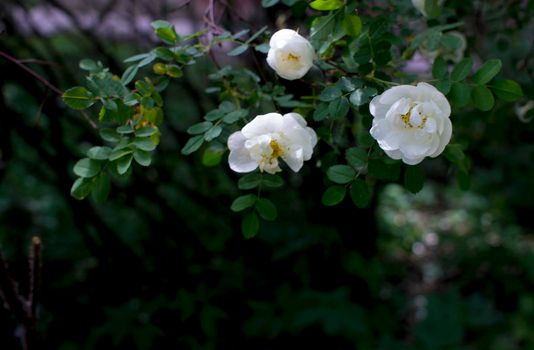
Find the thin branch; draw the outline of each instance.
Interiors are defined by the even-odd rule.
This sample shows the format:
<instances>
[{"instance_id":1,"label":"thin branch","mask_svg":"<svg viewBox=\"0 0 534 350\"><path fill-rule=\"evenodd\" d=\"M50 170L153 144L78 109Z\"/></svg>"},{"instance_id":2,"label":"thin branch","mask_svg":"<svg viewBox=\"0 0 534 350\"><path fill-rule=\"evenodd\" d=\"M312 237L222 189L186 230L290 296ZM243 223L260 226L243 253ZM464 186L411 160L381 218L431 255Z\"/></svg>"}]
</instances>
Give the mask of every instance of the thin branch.
<instances>
[{"instance_id":1,"label":"thin branch","mask_svg":"<svg viewBox=\"0 0 534 350\"><path fill-rule=\"evenodd\" d=\"M28 67L19 60L13 57L2 51L0 51L0 55L9 61L15 64L28 73L38 80L47 87L54 92L60 96L64 93L59 89L53 85L47 80L36 72L30 68Z\"/></svg>"}]
</instances>

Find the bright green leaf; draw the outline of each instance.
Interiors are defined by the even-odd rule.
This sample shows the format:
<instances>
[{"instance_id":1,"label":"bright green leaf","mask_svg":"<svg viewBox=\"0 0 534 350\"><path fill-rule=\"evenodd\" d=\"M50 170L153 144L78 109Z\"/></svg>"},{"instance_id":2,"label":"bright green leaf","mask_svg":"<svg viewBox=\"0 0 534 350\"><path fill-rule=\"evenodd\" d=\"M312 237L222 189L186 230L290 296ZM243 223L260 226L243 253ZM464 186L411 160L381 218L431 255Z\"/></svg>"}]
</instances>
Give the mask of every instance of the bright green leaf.
<instances>
[{"instance_id":1,"label":"bright green leaf","mask_svg":"<svg viewBox=\"0 0 534 350\"><path fill-rule=\"evenodd\" d=\"M309 4L313 9L323 11L336 10L340 8L344 5L343 1L339 0L315 0L317 1L313 1Z\"/></svg>"},{"instance_id":2,"label":"bright green leaf","mask_svg":"<svg viewBox=\"0 0 534 350\"><path fill-rule=\"evenodd\" d=\"M74 173L79 177L88 178L92 177L96 175L100 172L101 168L101 162L88 158L83 158L76 163L73 169Z\"/></svg>"},{"instance_id":3,"label":"bright green leaf","mask_svg":"<svg viewBox=\"0 0 534 350\"><path fill-rule=\"evenodd\" d=\"M342 24L344 29L345 33L350 36L356 37L360 35L362 28L362 23L360 17L356 15L350 14L345 14Z\"/></svg>"}]
</instances>

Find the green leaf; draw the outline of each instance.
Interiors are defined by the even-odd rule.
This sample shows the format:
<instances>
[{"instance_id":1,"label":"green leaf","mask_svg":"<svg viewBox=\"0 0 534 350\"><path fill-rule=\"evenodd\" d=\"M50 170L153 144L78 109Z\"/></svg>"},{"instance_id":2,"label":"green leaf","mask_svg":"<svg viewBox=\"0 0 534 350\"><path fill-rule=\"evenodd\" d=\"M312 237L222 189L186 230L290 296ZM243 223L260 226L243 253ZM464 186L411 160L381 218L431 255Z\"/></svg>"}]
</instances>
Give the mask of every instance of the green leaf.
<instances>
[{"instance_id":1,"label":"green leaf","mask_svg":"<svg viewBox=\"0 0 534 350\"><path fill-rule=\"evenodd\" d=\"M503 100L508 102L512 102L517 100L523 96L523 93L520 85L512 80L502 80L494 83L490 87L497 97Z\"/></svg>"},{"instance_id":2,"label":"green leaf","mask_svg":"<svg viewBox=\"0 0 534 350\"><path fill-rule=\"evenodd\" d=\"M93 185L92 184L92 189L91 193L92 197L97 203L101 203L105 202L110 192L111 188L111 183L108 175L102 172L96 179Z\"/></svg>"},{"instance_id":3,"label":"green leaf","mask_svg":"<svg viewBox=\"0 0 534 350\"><path fill-rule=\"evenodd\" d=\"M127 125L120 126L116 128L116 132L120 134L127 134L134 133L134 129L131 124L125 124Z\"/></svg>"},{"instance_id":4,"label":"green leaf","mask_svg":"<svg viewBox=\"0 0 534 350\"><path fill-rule=\"evenodd\" d=\"M227 53L228 56L236 56L240 55L245 52L248 48L248 45L244 44L243 44L239 46L238 46L232 50Z\"/></svg>"},{"instance_id":5,"label":"green leaf","mask_svg":"<svg viewBox=\"0 0 534 350\"><path fill-rule=\"evenodd\" d=\"M459 170L456 176L457 183L459 188L464 191L465 191L469 190L470 186L470 177L468 173L462 170Z\"/></svg>"},{"instance_id":6,"label":"green leaf","mask_svg":"<svg viewBox=\"0 0 534 350\"><path fill-rule=\"evenodd\" d=\"M155 32L158 37L163 41L169 44L176 44L178 36L177 35L173 26L169 24L168 26L163 26L156 28L155 27Z\"/></svg>"},{"instance_id":7,"label":"green leaf","mask_svg":"<svg viewBox=\"0 0 534 350\"><path fill-rule=\"evenodd\" d=\"M258 45L255 48L256 51L263 53L268 53L270 47L269 43L266 43Z\"/></svg>"},{"instance_id":8,"label":"green leaf","mask_svg":"<svg viewBox=\"0 0 534 350\"><path fill-rule=\"evenodd\" d=\"M499 72L501 70L502 64L501 60L497 59L490 59L479 68L477 72L473 76L472 78L475 84L484 84L488 82L496 76Z\"/></svg>"},{"instance_id":9,"label":"green leaf","mask_svg":"<svg viewBox=\"0 0 534 350\"><path fill-rule=\"evenodd\" d=\"M270 188L278 188L283 186L284 182L283 178L277 175L264 174L261 182L263 186Z\"/></svg>"},{"instance_id":10,"label":"green leaf","mask_svg":"<svg viewBox=\"0 0 534 350\"><path fill-rule=\"evenodd\" d=\"M138 149L134 151L133 156L136 162L140 165L146 167L150 165L152 160L150 152L145 151Z\"/></svg>"},{"instance_id":11,"label":"green leaf","mask_svg":"<svg viewBox=\"0 0 534 350\"><path fill-rule=\"evenodd\" d=\"M101 163L95 160L87 158L83 158L77 162L74 166L73 170L76 175L80 177L87 178L93 177L99 173L101 169Z\"/></svg>"},{"instance_id":12,"label":"green leaf","mask_svg":"<svg viewBox=\"0 0 534 350\"><path fill-rule=\"evenodd\" d=\"M95 72L99 71L102 67L93 60L91 59L82 59L79 63L79 67L84 70L91 72Z\"/></svg>"},{"instance_id":13,"label":"green leaf","mask_svg":"<svg viewBox=\"0 0 534 350\"><path fill-rule=\"evenodd\" d=\"M325 102L329 102L337 99L342 96L342 91L336 86L329 86L324 89L321 93L319 97L320 100Z\"/></svg>"},{"instance_id":14,"label":"green leaf","mask_svg":"<svg viewBox=\"0 0 534 350\"><path fill-rule=\"evenodd\" d=\"M245 117L248 115L249 111L246 109L239 109L229 113L223 118L223 122L230 124L234 123L240 119Z\"/></svg>"},{"instance_id":15,"label":"green leaf","mask_svg":"<svg viewBox=\"0 0 534 350\"><path fill-rule=\"evenodd\" d=\"M333 182L339 184L345 184L351 182L354 178L356 174L355 170L351 167L347 165L335 165L330 167L327 171L327 177Z\"/></svg>"},{"instance_id":16,"label":"green leaf","mask_svg":"<svg viewBox=\"0 0 534 350\"><path fill-rule=\"evenodd\" d=\"M360 106L365 104L369 102L369 99L377 94L377 90L374 88L365 87L365 88L358 89L353 92L350 96L349 99L350 103L356 106Z\"/></svg>"},{"instance_id":17,"label":"green leaf","mask_svg":"<svg viewBox=\"0 0 534 350\"><path fill-rule=\"evenodd\" d=\"M484 111L488 111L492 109L495 103L494 98L492 93L486 86L482 85L476 85L471 92L471 96L474 104L477 109Z\"/></svg>"},{"instance_id":18,"label":"green leaf","mask_svg":"<svg viewBox=\"0 0 534 350\"><path fill-rule=\"evenodd\" d=\"M430 19L432 19L437 18L440 14L441 10L440 12L439 0L425 0L424 3L424 8L426 13L426 17Z\"/></svg>"},{"instance_id":19,"label":"green leaf","mask_svg":"<svg viewBox=\"0 0 534 350\"><path fill-rule=\"evenodd\" d=\"M399 162L394 163L392 164L388 164L381 160L370 160L368 166L369 174L379 179L389 181L394 181L398 179L400 175L401 166Z\"/></svg>"},{"instance_id":20,"label":"green leaf","mask_svg":"<svg viewBox=\"0 0 534 350\"><path fill-rule=\"evenodd\" d=\"M461 83L456 82L452 86L450 91L448 95L450 101L454 106L458 107L462 107L468 104L470 100L470 88L466 83Z\"/></svg>"},{"instance_id":21,"label":"green leaf","mask_svg":"<svg viewBox=\"0 0 534 350\"><path fill-rule=\"evenodd\" d=\"M248 195L243 195L236 198L233 202L231 206L231 210L235 212L243 211L244 210L254 205L257 199L256 195L250 194L246 194Z\"/></svg>"},{"instance_id":22,"label":"green leaf","mask_svg":"<svg viewBox=\"0 0 534 350\"><path fill-rule=\"evenodd\" d=\"M249 38L246 42L246 44L249 44L257 38L268 29L268 26L265 26L261 28Z\"/></svg>"},{"instance_id":23,"label":"green leaf","mask_svg":"<svg viewBox=\"0 0 534 350\"><path fill-rule=\"evenodd\" d=\"M356 147L352 147L352 148L347 149L345 154L345 158L350 165L355 168L359 168L365 166L367 163L368 156L366 151L361 148Z\"/></svg>"},{"instance_id":24,"label":"green leaf","mask_svg":"<svg viewBox=\"0 0 534 350\"><path fill-rule=\"evenodd\" d=\"M154 30L162 28L168 28L172 27L172 24L167 21L163 20L158 20L151 22L151 25Z\"/></svg>"},{"instance_id":25,"label":"green leaf","mask_svg":"<svg viewBox=\"0 0 534 350\"><path fill-rule=\"evenodd\" d=\"M187 129L187 133L192 134L192 135L205 133L208 130L213 126L213 123L208 121L204 121L193 125Z\"/></svg>"},{"instance_id":26,"label":"green leaf","mask_svg":"<svg viewBox=\"0 0 534 350\"><path fill-rule=\"evenodd\" d=\"M70 192L72 197L77 198L75 199L81 200L85 198L90 192L92 188L94 182L90 179L84 178L78 178L73 184Z\"/></svg>"},{"instance_id":27,"label":"green leaf","mask_svg":"<svg viewBox=\"0 0 534 350\"><path fill-rule=\"evenodd\" d=\"M87 155L89 158L97 160L107 160L111 152L111 148L106 146L102 147L96 146L88 150Z\"/></svg>"},{"instance_id":28,"label":"green leaf","mask_svg":"<svg viewBox=\"0 0 534 350\"><path fill-rule=\"evenodd\" d=\"M212 167L216 166L221 162L223 154L224 154L224 149L221 147L219 147L212 146L205 149L202 156L202 164L207 167Z\"/></svg>"},{"instance_id":29,"label":"green leaf","mask_svg":"<svg viewBox=\"0 0 534 350\"><path fill-rule=\"evenodd\" d=\"M432 71L432 76L436 79L444 79L448 72L448 69L446 61L440 56L435 59L435 60L433 64Z\"/></svg>"},{"instance_id":30,"label":"green leaf","mask_svg":"<svg viewBox=\"0 0 534 350\"><path fill-rule=\"evenodd\" d=\"M356 15L346 13L344 16L342 24L344 29L345 33L350 36L356 37L360 35L362 28L362 23L360 17Z\"/></svg>"},{"instance_id":31,"label":"green leaf","mask_svg":"<svg viewBox=\"0 0 534 350\"><path fill-rule=\"evenodd\" d=\"M325 119L328 117L329 109L329 104L324 103L320 103L315 110L313 115L313 119L316 121L320 121Z\"/></svg>"},{"instance_id":32,"label":"green leaf","mask_svg":"<svg viewBox=\"0 0 534 350\"><path fill-rule=\"evenodd\" d=\"M271 7L275 5L280 1L278 0L263 0L261 1L262 7L266 8Z\"/></svg>"},{"instance_id":33,"label":"green leaf","mask_svg":"<svg viewBox=\"0 0 534 350\"><path fill-rule=\"evenodd\" d=\"M466 57L468 58L465 58L456 65L452 71L451 76L451 80L456 81L461 81L467 78L471 71L473 63L473 61L470 57Z\"/></svg>"},{"instance_id":34,"label":"green leaf","mask_svg":"<svg viewBox=\"0 0 534 350\"><path fill-rule=\"evenodd\" d=\"M168 64L165 66L166 74L170 77L175 78L179 78L183 76L183 72L181 68L178 65Z\"/></svg>"},{"instance_id":35,"label":"green leaf","mask_svg":"<svg viewBox=\"0 0 534 350\"><path fill-rule=\"evenodd\" d=\"M127 172L131 165L133 157L131 154L130 154L118 159L117 164L117 172L121 175L125 174Z\"/></svg>"},{"instance_id":36,"label":"green leaf","mask_svg":"<svg viewBox=\"0 0 534 350\"><path fill-rule=\"evenodd\" d=\"M368 186L365 181L360 179L356 179L352 184L350 190L350 195L353 202L358 208L364 208L368 206L371 198L371 193Z\"/></svg>"},{"instance_id":37,"label":"green leaf","mask_svg":"<svg viewBox=\"0 0 534 350\"><path fill-rule=\"evenodd\" d=\"M142 127L144 128L136 129L135 131L135 135L138 137L146 137L154 135L158 130L158 128L154 127Z\"/></svg>"},{"instance_id":38,"label":"green leaf","mask_svg":"<svg viewBox=\"0 0 534 350\"><path fill-rule=\"evenodd\" d=\"M344 198L346 193L346 188L343 186L330 186L323 194L322 199L322 203L327 206L333 206L338 204L343 201Z\"/></svg>"},{"instance_id":39,"label":"green leaf","mask_svg":"<svg viewBox=\"0 0 534 350\"><path fill-rule=\"evenodd\" d=\"M406 170L404 174L404 187L414 194L418 192L423 188L425 179L425 174L423 170L420 166L414 165L416 166L407 166Z\"/></svg>"},{"instance_id":40,"label":"green leaf","mask_svg":"<svg viewBox=\"0 0 534 350\"><path fill-rule=\"evenodd\" d=\"M140 68L136 65L135 65L128 67L124 72L121 78L121 82L125 85L126 85L132 81L135 77L139 69Z\"/></svg>"},{"instance_id":41,"label":"green leaf","mask_svg":"<svg viewBox=\"0 0 534 350\"><path fill-rule=\"evenodd\" d=\"M101 138L106 141L111 142L116 142L120 141L121 137L121 135L119 134L114 130L110 128L104 128L99 131L99 133Z\"/></svg>"},{"instance_id":42,"label":"green leaf","mask_svg":"<svg viewBox=\"0 0 534 350\"><path fill-rule=\"evenodd\" d=\"M135 151L131 149L126 147L122 147L118 148L116 147L111 153L109 156L109 160L112 161L114 161L126 155L130 154L134 152Z\"/></svg>"},{"instance_id":43,"label":"green leaf","mask_svg":"<svg viewBox=\"0 0 534 350\"><path fill-rule=\"evenodd\" d=\"M256 202L255 207L259 215L265 220L271 221L275 220L278 214L277 208L276 207L273 203L273 202L267 199L263 198L261 198Z\"/></svg>"},{"instance_id":44,"label":"green leaf","mask_svg":"<svg viewBox=\"0 0 534 350\"><path fill-rule=\"evenodd\" d=\"M216 125L207 131L204 135L204 139L209 142L216 138L220 135L222 131L222 127L218 125Z\"/></svg>"},{"instance_id":45,"label":"green leaf","mask_svg":"<svg viewBox=\"0 0 534 350\"><path fill-rule=\"evenodd\" d=\"M434 82L434 86L441 92L446 95L450 92L451 86L451 81L448 79L443 79L445 80L440 80L436 82Z\"/></svg>"},{"instance_id":46,"label":"green leaf","mask_svg":"<svg viewBox=\"0 0 534 350\"><path fill-rule=\"evenodd\" d=\"M262 181L262 175L258 173L252 173L246 175L239 179L238 184L238 188L242 190L247 190L255 188L259 186Z\"/></svg>"},{"instance_id":47,"label":"green leaf","mask_svg":"<svg viewBox=\"0 0 534 350\"><path fill-rule=\"evenodd\" d=\"M136 147L137 148L144 151L152 151L155 149L157 145L153 142L152 138L148 137L138 138L136 137L133 142L133 143Z\"/></svg>"},{"instance_id":48,"label":"green leaf","mask_svg":"<svg viewBox=\"0 0 534 350\"><path fill-rule=\"evenodd\" d=\"M464 160L465 156L461 146L458 144L448 144L446 148L444 154L447 159L453 163L458 163Z\"/></svg>"},{"instance_id":49,"label":"green leaf","mask_svg":"<svg viewBox=\"0 0 534 350\"><path fill-rule=\"evenodd\" d=\"M349 110L350 106L347 98L346 97L342 97L329 103L328 110L329 113L332 118L344 118L347 114Z\"/></svg>"},{"instance_id":50,"label":"green leaf","mask_svg":"<svg viewBox=\"0 0 534 350\"><path fill-rule=\"evenodd\" d=\"M95 99L93 94L84 87L73 87L73 88L66 90L63 95L62 98L66 105L73 109L82 110L90 107L95 103Z\"/></svg>"},{"instance_id":51,"label":"green leaf","mask_svg":"<svg viewBox=\"0 0 534 350\"><path fill-rule=\"evenodd\" d=\"M340 8L344 5L343 1L339 0L315 0L317 1L313 1L309 4L313 9L321 11L326 11L335 10Z\"/></svg>"},{"instance_id":52,"label":"green leaf","mask_svg":"<svg viewBox=\"0 0 534 350\"><path fill-rule=\"evenodd\" d=\"M204 141L204 135L198 135L189 139L183 148L182 147L181 153L184 155L188 155L194 152L199 149L202 145Z\"/></svg>"},{"instance_id":53,"label":"green leaf","mask_svg":"<svg viewBox=\"0 0 534 350\"><path fill-rule=\"evenodd\" d=\"M259 227L259 220L257 216L254 212L250 213L249 213L243 217L241 228L242 228L242 232L243 236L247 239L249 239L253 237L258 233Z\"/></svg>"}]
</instances>

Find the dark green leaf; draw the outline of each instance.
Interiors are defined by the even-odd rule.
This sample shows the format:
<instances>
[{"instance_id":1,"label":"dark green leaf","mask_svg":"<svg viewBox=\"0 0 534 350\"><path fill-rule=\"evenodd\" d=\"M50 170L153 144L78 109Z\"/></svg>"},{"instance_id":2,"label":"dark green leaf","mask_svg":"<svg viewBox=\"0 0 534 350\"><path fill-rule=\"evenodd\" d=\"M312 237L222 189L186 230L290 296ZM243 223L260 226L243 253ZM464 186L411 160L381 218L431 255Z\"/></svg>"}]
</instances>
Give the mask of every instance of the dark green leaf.
<instances>
[{"instance_id":1,"label":"dark green leaf","mask_svg":"<svg viewBox=\"0 0 534 350\"><path fill-rule=\"evenodd\" d=\"M245 52L248 48L248 45L243 44L243 45L238 46L232 50L227 53L228 56L236 56L240 55Z\"/></svg>"},{"instance_id":2,"label":"dark green leaf","mask_svg":"<svg viewBox=\"0 0 534 350\"><path fill-rule=\"evenodd\" d=\"M263 186L270 188L278 188L282 186L283 186L284 182L283 178L277 175L274 175L264 174L261 182Z\"/></svg>"},{"instance_id":3,"label":"dark green leaf","mask_svg":"<svg viewBox=\"0 0 534 350\"><path fill-rule=\"evenodd\" d=\"M247 190L255 188L259 186L262 181L262 175L258 173L252 173L246 175L239 179L238 184L238 188L242 190Z\"/></svg>"},{"instance_id":4,"label":"dark green leaf","mask_svg":"<svg viewBox=\"0 0 534 350\"><path fill-rule=\"evenodd\" d=\"M270 200L263 198L261 198L256 202L255 207L259 215L265 220L271 221L276 219L278 212L276 206Z\"/></svg>"},{"instance_id":5,"label":"dark green leaf","mask_svg":"<svg viewBox=\"0 0 534 350\"><path fill-rule=\"evenodd\" d=\"M152 153L138 149L134 151L133 156L136 162L140 165L145 167L150 165L152 160L151 158L151 154Z\"/></svg>"},{"instance_id":6,"label":"dark green leaf","mask_svg":"<svg viewBox=\"0 0 534 350\"><path fill-rule=\"evenodd\" d=\"M89 194L91 190L93 185L93 181L91 179L83 178L78 178L73 184L71 188L71 196L79 200L83 199Z\"/></svg>"},{"instance_id":7,"label":"dark green leaf","mask_svg":"<svg viewBox=\"0 0 534 350\"><path fill-rule=\"evenodd\" d=\"M416 166L407 166L404 175L404 187L414 194L418 192L423 188L425 179L425 174L423 170L420 166L414 165Z\"/></svg>"},{"instance_id":8,"label":"dark green leaf","mask_svg":"<svg viewBox=\"0 0 534 350\"><path fill-rule=\"evenodd\" d=\"M450 91L448 95L450 102L456 107L462 107L468 104L470 100L470 88L466 83L461 83L455 82L452 86Z\"/></svg>"},{"instance_id":9,"label":"dark green leaf","mask_svg":"<svg viewBox=\"0 0 534 350\"><path fill-rule=\"evenodd\" d=\"M328 110L329 115L333 118L344 118L347 114L349 110L350 106L348 101L346 97L342 97L329 103Z\"/></svg>"},{"instance_id":10,"label":"dark green leaf","mask_svg":"<svg viewBox=\"0 0 534 350\"><path fill-rule=\"evenodd\" d=\"M329 102L337 99L342 96L342 91L336 86L329 86L324 89L321 93L319 97L320 100L325 102Z\"/></svg>"},{"instance_id":11,"label":"dark green leaf","mask_svg":"<svg viewBox=\"0 0 534 350\"><path fill-rule=\"evenodd\" d=\"M189 139L181 151L182 154L187 155L188 155L199 149L202 145L204 141L204 135L198 135Z\"/></svg>"},{"instance_id":12,"label":"dark green leaf","mask_svg":"<svg viewBox=\"0 0 534 350\"><path fill-rule=\"evenodd\" d=\"M451 81L448 79L443 79L445 80L440 80L436 82L434 82L434 86L441 92L446 95L450 92L451 86Z\"/></svg>"},{"instance_id":13,"label":"dark green leaf","mask_svg":"<svg viewBox=\"0 0 534 350\"><path fill-rule=\"evenodd\" d=\"M257 216L254 212L253 212L246 214L243 218L241 227L243 236L247 239L249 239L253 237L258 233L259 227L259 220Z\"/></svg>"},{"instance_id":14,"label":"dark green leaf","mask_svg":"<svg viewBox=\"0 0 534 350\"><path fill-rule=\"evenodd\" d=\"M466 57L468 58L465 58L456 65L452 71L451 76L451 80L456 81L461 81L467 78L471 71L473 63L473 61L470 57Z\"/></svg>"},{"instance_id":15,"label":"dark green leaf","mask_svg":"<svg viewBox=\"0 0 534 350\"><path fill-rule=\"evenodd\" d=\"M350 190L350 195L353 202L356 206L360 208L364 208L368 206L371 198L371 193L368 186L365 181L360 179L356 179L352 184Z\"/></svg>"},{"instance_id":16,"label":"dark green leaf","mask_svg":"<svg viewBox=\"0 0 534 350\"><path fill-rule=\"evenodd\" d=\"M116 128L117 133L122 134L127 134L134 133L134 129L131 124L125 124L127 125L120 126Z\"/></svg>"},{"instance_id":17,"label":"dark green leaf","mask_svg":"<svg viewBox=\"0 0 534 350\"><path fill-rule=\"evenodd\" d=\"M482 85L478 85L473 88L471 94L472 99L476 108L483 111L488 111L492 109L494 105L494 98L491 92L486 86Z\"/></svg>"},{"instance_id":18,"label":"dark green leaf","mask_svg":"<svg viewBox=\"0 0 534 350\"><path fill-rule=\"evenodd\" d=\"M480 67L476 73L472 76L473 81L477 84L484 84L488 82L496 76L500 71L502 66L502 62L498 59L490 59Z\"/></svg>"},{"instance_id":19,"label":"dark green leaf","mask_svg":"<svg viewBox=\"0 0 534 350\"><path fill-rule=\"evenodd\" d=\"M355 105L356 106L360 106L365 104L369 102L369 99L377 94L377 90L374 88L365 87L365 88L358 89L352 93L349 99L351 104Z\"/></svg>"},{"instance_id":20,"label":"dark green leaf","mask_svg":"<svg viewBox=\"0 0 534 350\"><path fill-rule=\"evenodd\" d=\"M344 5L343 1L339 0L315 0L317 1L313 1L309 4L313 9L323 11L335 10L340 8Z\"/></svg>"},{"instance_id":21,"label":"dark green leaf","mask_svg":"<svg viewBox=\"0 0 534 350\"><path fill-rule=\"evenodd\" d=\"M83 158L76 163L73 169L74 173L79 177L88 178L92 177L96 175L100 172L101 168L101 163L95 160L87 158Z\"/></svg>"},{"instance_id":22,"label":"dark green leaf","mask_svg":"<svg viewBox=\"0 0 534 350\"><path fill-rule=\"evenodd\" d=\"M111 148L105 146L103 147L96 146L88 150L87 155L89 158L97 160L107 160L111 152Z\"/></svg>"},{"instance_id":23,"label":"dark green leaf","mask_svg":"<svg viewBox=\"0 0 534 350\"><path fill-rule=\"evenodd\" d=\"M256 195L250 194L246 194L248 195L243 195L236 198L233 202L231 206L231 210L235 212L243 211L244 210L254 205L257 199Z\"/></svg>"},{"instance_id":24,"label":"dark green leaf","mask_svg":"<svg viewBox=\"0 0 534 350\"><path fill-rule=\"evenodd\" d=\"M464 191L465 191L469 190L470 186L470 177L468 173L462 170L459 170L456 176L457 183L460 189Z\"/></svg>"},{"instance_id":25,"label":"dark green leaf","mask_svg":"<svg viewBox=\"0 0 534 350\"><path fill-rule=\"evenodd\" d=\"M439 0L425 0L424 3L424 7L426 14L427 18L432 19L433 19L439 16L441 11L440 12Z\"/></svg>"},{"instance_id":26,"label":"dark green leaf","mask_svg":"<svg viewBox=\"0 0 534 350\"><path fill-rule=\"evenodd\" d=\"M136 137L133 142L136 148L137 148L144 151L153 151L157 146L150 137L146 137L140 138Z\"/></svg>"},{"instance_id":27,"label":"dark green leaf","mask_svg":"<svg viewBox=\"0 0 534 350\"><path fill-rule=\"evenodd\" d=\"M234 123L240 119L245 117L248 115L249 111L246 109L239 109L229 113L223 118L223 122L230 124Z\"/></svg>"},{"instance_id":28,"label":"dark green leaf","mask_svg":"<svg viewBox=\"0 0 534 350\"><path fill-rule=\"evenodd\" d=\"M327 206L333 206L339 204L344 199L346 192L346 188L343 186L332 186L327 189L323 194L322 199L322 203Z\"/></svg>"},{"instance_id":29,"label":"dark green leaf","mask_svg":"<svg viewBox=\"0 0 534 350\"><path fill-rule=\"evenodd\" d=\"M125 147L116 147L111 153L109 157L110 162L111 161L114 161L126 155L133 153L133 150L129 148Z\"/></svg>"},{"instance_id":30,"label":"dark green leaf","mask_svg":"<svg viewBox=\"0 0 534 350\"><path fill-rule=\"evenodd\" d=\"M118 159L117 164L117 172L121 175L125 174L128 170L130 168L133 157L131 154L130 154Z\"/></svg>"},{"instance_id":31,"label":"dark green leaf","mask_svg":"<svg viewBox=\"0 0 534 350\"><path fill-rule=\"evenodd\" d=\"M356 147L352 147L352 148L347 149L345 154L345 158L350 165L355 168L359 168L365 166L367 163L368 156L366 151L364 149Z\"/></svg>"},{"instance_id":32,"label":"dark green leaf","mask_svg":"<svg viewBox=\"0 0 534 350\"><path fill-rule=\"evenodd\" d=\"M327 171L327 175L330 180L335 183L340 184L345 184L351 182L356 174L355 170L351 167L347 165L335 165L330 167Z\"/></svg>"},{"instance_id":33,"label":"dark green leaf","mask_svg":"<svg viewBox=\"0 0 534 350\"><path fill-rule=\"evenodd\" d=\"M399 162L394 163L392 164L388 164L381 160L370 160L368 166L369 174L379 179L389 181L394 181L398 179L400 175L401 166Z\"/></svg>"},{"instance_id":34,"label":"dark green leaf","mask_svg":"<svg viewBox=\"0 0 534 350\"><path fill-rule=\"evenodd\" d=\"M324 103L320 103L315 110L313 115L313 119L316 121L320 121L325 119L328 117L329 109L329 104Z\"/></svg>"},{"instance_id":35,"label":"dark green leaf","mask_svg":"<svg viewBox=\"0 0 534 350\"><path fill-rule=\"evenodd\" d=\"M520 85L512 80L502 80L494 83L491 87L492 91L496 94L498 98L508 102L512 102L517 100L523 96L523 93Z\"/></svg>"},{"instance_id":36,"label":"dark green leaf","mask_svg":"<svg viewBox=\"0 0 534 350\"><path fill-rule=\"evenodd\" d=\"M350 36L356 37L360 35L362 28L362 23L360 17L356 15L346 13L344 16L342 24L344 29L345 33Z\"/></svg>"},{"instance_id":37,"label":"dark green leaf","mask_svg":"<svg viewBox=\"0 0 534 350\"><path fill-rule=\"evenodd\" d=\"M83 87L74 87L64 92L62 98L66 105L73 109L80 110L86 109L93 105L95 101L94 96L90 91Z\"/></svg>"},{"instance_id":38,"label":"dark green leaf","mask_svg":"<svg viewBox=\"0 0 534 350\"><path fill-rule=\"evenodd\" d=\"M105 202L108 196L111 189L111 183L108 175L102 172L95 180L93 186L92 184L92 189L91 193L92 197L97 203L101 203Z\"/></svg>"},{"instance_id":39,"label":"dark green leaf","mask_svg":"<svg viewBox=\"0 0 534 350\"><path fill-rule=\"evenodd\" d=\"M446 64L445 60L440 56L435 59L432 69L432 74L435 79L442 79L447 75L448 71L447 62Z\"/></svg>"},{"instance_id":40,"label":"dark green leaf","mask_svg":"<svg viewBox=\"0 0 534 350\"><path fill-rule=\"evenodd\" d=\"M213 123L208 121L204 121L193 125L187 129L187 133L195 135L196 134L201 134L205 132L210 129L213 125Z\"/></svg>"}]
</instances>

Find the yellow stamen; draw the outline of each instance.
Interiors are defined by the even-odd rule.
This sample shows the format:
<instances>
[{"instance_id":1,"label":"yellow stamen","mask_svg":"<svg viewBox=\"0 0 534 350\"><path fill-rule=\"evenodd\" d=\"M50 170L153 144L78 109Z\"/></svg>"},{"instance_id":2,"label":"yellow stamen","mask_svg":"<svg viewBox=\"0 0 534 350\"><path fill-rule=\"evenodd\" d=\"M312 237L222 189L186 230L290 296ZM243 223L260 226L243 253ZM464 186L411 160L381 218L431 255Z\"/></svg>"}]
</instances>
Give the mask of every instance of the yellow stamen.
<instances>
[{"instance_id":1,"label":"yellow stamen","mask_svg":"<svg viewBox=\"0 0 534 350\"><path fill-rule=\"evenodd\" d=\"M283 155L283 150L275 139L270 141L270 146L272 150L271 159L275 159Z\"/></svg>"},{"instance_id":2,"label":"yellow stamen","mask_svg":"<svg viewBox=\"0 0 534 350\"><path fill-rule=\"evenodd\" d=\"M295 55L292 53L288 53L287 56L287 60L290 61L299 61L300 57L299 55Z\"/></svg>"}]
</instances>

